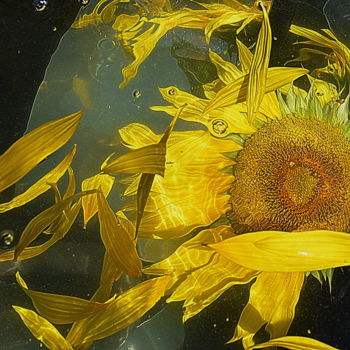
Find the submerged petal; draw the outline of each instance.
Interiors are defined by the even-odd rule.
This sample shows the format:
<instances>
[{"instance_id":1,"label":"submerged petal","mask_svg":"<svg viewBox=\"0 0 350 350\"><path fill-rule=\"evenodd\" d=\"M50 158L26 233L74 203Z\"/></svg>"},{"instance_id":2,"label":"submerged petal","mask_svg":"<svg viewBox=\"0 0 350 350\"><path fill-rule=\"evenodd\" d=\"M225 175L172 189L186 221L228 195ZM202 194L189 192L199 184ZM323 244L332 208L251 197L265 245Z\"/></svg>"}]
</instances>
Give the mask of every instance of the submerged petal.
<instances>
[{"instance_id":1,"label":"submerged petal","mask_svg":"<svg viewBox=\"0 0 350 350\"><path fill-rule=\"evenodd\" d=\"M245 349L248 348L254 344L253 337L264 324L267 324L265 328L272 338L284 336L287 332L295 314L295 307L299 299L301 289L304 279L304 273L269 273L263 272L257 278L250 290L250 294L248 303L243 310L236 328L234 336L229 342L233 342L241 339Z\"/></svg>"},{"instance_id":2,"label":"submerged petal","mask_svg":"<svg viewBox=\"0 0 350 350\"><path fill-rule=\"evenodd\" d=\"M34 336L36 338L44 344L48 349L53 350L73 350L73 347L71 345L59 332L50 322L33 311L17 306L13 306L14 309L19 315L27 327Z\"/></svg>"},{"instance_id":3,"label":"submerged petal","mask_svg":"<svg viewBox=\"0 0 350 350\"><path fill-rule=\"evenodd\" d=\"M350 265L350 235L346 233L323 230L316 230L314 231L291 232L275 231L263 231L244 234L233 237L218 243L211 244L210 247L229 259L239 264L259 271L282 272L295 272L319 270L341 266L346 266Z\"/></svg>"},{"instance_id":4,"label":"submerged petal","mask_svg":"<svg viewBox=\"0 0 350 350\"><path fill-rule=\"evenodd\" d=\"M83 115L82 111L72 114L46 123L31 131L19 139L8 149L0 156L0 192L11 186L19 180L50 154L54 152L65 144L69 140L76 130Z\"/></svg>"},{"instance_id":5,"label":"submerged petal","mask_svg":"<svg viewBox=\"0 0 350 350\"><path fill-rule=\"evenodd\" d=\"M139 284L117 297L114 301L110 303L106 309L97 312L78 327L76 327L69 334L67 338L74 347L89 342L107 337L127 327L136 321L155 305L164 294L167 285L169 281L169 277L161 277L148 280Z\"/></svg>"},{"instance_id":6,"label":"submerged petal","mask_svg":"<svg viewBox=\"0 0 350 350\"><path fill-rule=\"evenodd\" d=\"M100 188L106 198L111 190L115 181L115 178L107 174L98 174L94 176L86 179L82 183L82 191L95 189L96 190ZM83 197L82 202L83 211L84 217L84 227L85 229L89 220L96 214L98 210L97 201L97 194L92 195Z\"/></svg>"},{"instance_id":7,"label":"submerged petal","mask_svg":"<svg viewBox=\"0 0 350 350\"><path fill-rule=\"evenodd\" d=\"M130 276L136 278L141 275L141 262L137 254L135 242L133 239L134 232L130 232L120 219L119 220L111 208L102 192L97 192L98 214L100 225L100 229L101 237L107 252L112 256L115 263L120 269Z\"/></svg>"},{"instance_id":8,"label":"submerged petal","mask_svg":"<svg viewBox=\"0 0 350 350\"><path fill-rule=\"evenodd\" d=\"M234 263L207 248L204 245L232 235L232 229L228 226L219 226L214 229L205 230L192 239L186 242L181 246L168 258L143 270L146 274L167 275L171 276L171 281L168 286L172 294L166 301L169 302L185 301L183 305L184 311L183 320L184 322L198 313L218 298L225 291L232 286L238 284L247 283L259 273Z\"/></svg>"},{"instance_id":9,"label":"submerged petal","mask_svg":"<svg viewBox=\"0 0 350 350\"><path fill-rule=\"evenodd\" d=\"M241 147L231 140L224 140L213 138L209 132L203 131L188 131L186 132L174 132L170 135L167 146L165 177L156 176L145 208L145 212L140 227L140 235L148 237L158 236L165 238L174 238L184 236L196 227L205 226L216 220L227 211L227 203L229 196L226 192L233 180L232 173L221 170L231 166L234 162L221 153L238 151ZM130 186L134 186L133 182Z\"/></svg>"},{"instance_id":10,"label":"submerged petal","mask_svg":"<svg viewBox=\"0 0 350 350\"><path fill-rule=\"evenodd\" d=\"M25 293L30 297L37 312L49 321L56 324L68 324L92 315L102 309L107 307L107 306L112 300L107 303L99 303L75 297L41 292L30 290L18 272L17 271L16 276L17 281Z\"/></svg>"},{"instance_id":11,"label":"submerged petal","mask_svg":"<svg viewBox=\"0 0 350 350\"><path fill-rule=\"evenodd\" d=\"M36 198L38 196L46 191L51 188L50 183L56 183L64 174L67 170L71 163L76 152L76 146L74 146L70 152L66 156L57 166L31 186L23 193L15 197L9 202L0 204L0 213L2 213L25 204Z\"/></svg>"}]
</instances>

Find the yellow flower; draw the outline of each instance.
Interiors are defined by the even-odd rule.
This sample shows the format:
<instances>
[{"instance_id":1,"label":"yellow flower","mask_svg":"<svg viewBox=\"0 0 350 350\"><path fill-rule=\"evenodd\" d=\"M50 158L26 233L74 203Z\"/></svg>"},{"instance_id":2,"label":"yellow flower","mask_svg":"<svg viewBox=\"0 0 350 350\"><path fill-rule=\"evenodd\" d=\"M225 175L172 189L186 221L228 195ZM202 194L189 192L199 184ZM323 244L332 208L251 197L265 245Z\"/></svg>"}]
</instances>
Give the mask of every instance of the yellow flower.
<instances>
[{"instance_id":1,"label":"yellow flower","mask_svg":"<svg viewBox=\"0 0 350 350\"><path fill-rule=\"evenodd\" d=\"M173 115L180 105L186 104L180 118L205 125L209 130L174 132L168 138L164 179L156 175L145 209L140 228L140 235L149 238L176 238L191 234L193 238L182 244L170 257L145 269L145 273L153 275L167 275L172 278L168 286L168 302L184 301L184 321L192 317L215 300L230 287L255 280L251 287L249 300L243 311L231 342L241 339L245 348L254 346L253 337L263 325L272 339L285 336L294 317L295 309L305 277L311 272L350 264L350 237L347 233L350 228L350 138L347 105L332 101L320 101L311 87L309 93L291 86L285 98L273 91L265 93L253 126L243 122L247 111L245 102L213 109L211 114L223 120L220 131L229 126L230 132L215 132L209 116L202 113L230 83L227 77L239 74L236 68L212 54L217 64L220 81L207 87L207 100L201 99L172 87L161 89L161 93L173 106L153 107ZM125 144L133 150L159 141L162 135L156 135L145 125L134 123L121 129L120 134ZM124 195L135 195L140 176L134 176L125 181L128 185ZM131 202L127 209L136 209Z\"/></svg>"}]
</instances>

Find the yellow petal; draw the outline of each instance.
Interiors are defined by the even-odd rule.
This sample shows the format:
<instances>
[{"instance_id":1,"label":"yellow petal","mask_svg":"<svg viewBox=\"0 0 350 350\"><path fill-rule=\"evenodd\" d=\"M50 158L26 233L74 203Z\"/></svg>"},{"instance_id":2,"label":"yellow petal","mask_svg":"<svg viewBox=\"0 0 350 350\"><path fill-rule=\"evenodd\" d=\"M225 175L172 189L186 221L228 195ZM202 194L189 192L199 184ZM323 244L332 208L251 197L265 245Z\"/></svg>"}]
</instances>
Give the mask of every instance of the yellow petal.
<instances>
[{"instance_id":1,"label":"yellow petal","mask_svg":"<svg viewBox=\"0 0 350 350\"><path fill-rule=\"evenodd\" d=\"M132 149L140 148L150 144L154 144L160 142L161 136L153 133L151 129L147 126L139 123L132 123L118 130L118 134L119 133L124 143L124 145Z\"/></svg>"},{"instance_id":2,"label":"yellow petal","mask_svg":"<svg viewBox=\"0 0 350 350\"><path fill-rule=\"evenodd\" d=\"M107 303L102 303L94 302L83 299L70 296L41 292L30 290L18 272L17 271L16 276L17 281L25 293L30 297L37 312L46 319L51 322L57 324L68 324L92 315L107 307L107 306L112 300Z\"/></svg>"},{"instance_id":3,"label":"yellow petal","mask_svg":"<svg viewBox=\"0 0 350 350\"><path fill-rule=\"evenodd\" d=\"M208 104L208 100L200 99L193 95L183 91L173 86L169 86L171 87L159 89L164 99L174 104L174 106L179 107L185 104L183 111L180 116L181 119L200 123L208 128L212 135L216 137L224 137L231 133L244 133L251 134L256 130L249 124L245 115L241 113L242 109L240 106L230 106L229 108L212 111L210 115L204 115L203 112ZM154 106L150 109L160 111L164 111L171 115L175 115L178 110L167 106Z\"/></svg>"},{"instance_id":4,"label":"yellow petal","mask_svg":"<svg viewBox=\"0 0 350 350\"><path fill-rule=\"evenodd\" d=\"M6 151L0 157L0 192L11 186L19 180L50 154L54 152L66 143L75 132L82 117L82 111L48 122L25 135L18 140Z\"/></svg>"},{"instance_id":5,"label":"yellow petal","mask_svg":"<svg viewBox=\"0 0 350 350\"><path fill-rule=\"evenodd\" d=\"M209 50L209 55L211 62L215 65L219 79L224 83L227 85L228 84L234 81L244 75L233 63L226 61L213 51Z\"/></svg>"},{"instance_id":6,"label":"yellow petal","mask_svg":"<svg viewBox=\"0 0 350 350\"><path fill-rule=\"evenodd\" d=\"M140 236L151 237L155 236L172 239L183 236L190 232L194 228L211 224L228 210L227 204L229 195L225 193L234 179L232 173L220 171L233 165L233 161L221 154L241 149L241 147L231 140L225 140L214 138L206 131L188 131L186 132L174 132L170 135L167 146L165 178L156 176L146 206L140 229ZM134 182L130 186L135 187Z\"/></svg>"},{"instance_id":7,"label":"yellow petal","mask_svg":"<svg viewBox=\"0 0 350 350\"><path fill-rule=\"evenodd\" d=\"M83 180L82 185L82 189L83 191L95 189L96 190L100 188L106 198L111 190L115 181L115 178L107 174L98 174L94 176ZM97 205L97 197L95 193L94 195L86 196L82 198L82 203L84 218L84 230L88 222L97 212L98 208Z\"/></svg>"},{"instance_id":8,"label":"yellow petal","mask_svg":"<svg viewBox=\"0 0 350 350\"><path fill-rule=\"evenodd\" d=\"M253 55L247 46L246 46L237 38L236 37L237 49L238 47L239 63L240 61L242 67L242 71L244 74L248 73L253 59Z\"/></svg>"},{"instance_id":9,"label":"yellow petal","mask_svg":"<svg viewBox=\"0 0 350 350\"><path fill-rule=\"evenodd\" d=\"M13 306L14 310L18 313L22 320L30 331L34 336L36 338L44 344L48 349L53 350L73 350L73 348L69 342L65 339L51 323L44 318L40 316L33 311L17 306Z\"/></svg>"},{"instance_id":10,"label":"yellow petal","mask_svg":"<svg viewBox=\"0 0 350 350\"><path fill-rule=\"evenodd\" d=\"M265 93L267 82L267 76L272 40L272 33L267 12L261 1L260 6L263 11L263 22L260 30L254 55L249 70L249 75L247 97L247 116L249 121L253 122L259 109L263 97Z\"/></svg>"},{"instance_id":11,"label":"yellow petal","mask_svg":"<svg viewBox=\"0 0 350 350\"><path fill-rule=\"evenodd\" d=\"M249 301L243 310L236 328L234 336L229 342L233 342L242 339L242 343L245 349L253 345L254 343L253 337L264 324L266 324L265 328L272 338L284 336L287 332L294 317L296 304L297 304L304 279L304 273L269 273L263 272L257 278L250 290Z\"/></svg>"},{"instance_id":12,"label":"yellow petal","mask_svg":"<svg viewBox=\"0 0 350 350\"><path fill-rule=\"evenodd\" d=\"M310 271L350 265L350 236L346 233L323 230L318 230L314 231L294 232L270 231L265 231L250 233L239 235L221 242L210 245L215 250L232 261L243 266L260 271L284 272Z\"/></svg>"},{"instance_id":13,"label":"yellow petal","mask_svg":"<svg viewBox=\"0 0 350 350\"><path fill-rule=\"evenodd\" d=\"M80 210L81 206L81 202L79 201L73 205L69 211L67 215L67 220L63 221L59 225L51 238L43 244L24 248L24 249L17 258L18 261L32 258L41 254L48 249L59 240L63 238L67 233L71 227L75 220ZM10 250L0 254L0 261L10 261L14 259L14 250Z\"/></svg>"},{"instance_id":14,"label":"yellow petal","mask_svg":"<svg viewBox=\"0 0 350 350\"><path fill-rule=\"evenodd\" d=\"M213 110L228 106L245 101L247 97L248 87L248 75L245 75L225 87L219 91L213 100L209 103L203 113L211 113ZM308 70L301 68L277 67L268 68L265 89L265 93L271 92L308 73Z\"/></svg>"},{"instance_id":15,"label":"yellow petal","mask_svg":"<svg viewBox=\"0 0 350 350\"><path fill-rule=\"evenodd\" d=\"M238 284L247 283L257 275L257 272L243 267L233 263L202 245L219 240L224 236L232 235L232 229L228 226L220 226L213 229L205 230L192 239L183 244L168 258L145 269L144 272L148 274L164 275L169 275L171 278L168 288L172 290L172 295L166 300L169 302L185 301L183 305L184 311L183 320L184 322L198 313L214 301L225 291L232 286Z\"/></svg>"},{"instance_id":16,"label":"yellow petal","mask_svg":"<svg viewBox=\"0 0 350 350\"><path fill-rule=\"evenodd\" d=\"M102 269L100 277L99 287L95 293L92 299L94 301L104 302L109 299L112 290L113 284L116 280L118 280L122 273L121 269L117 266L111 254L106 251L104 257Z\"/></svg>"},{"instance_id":17,"label":"yellow petal","mask_svg":"<svg viewBox=\"0 0 350 350\"><path fill-rule=\"evenodd\" d=\"M64 174L66 172L72 161L76 151L76 146L74 146L70 152L66 156L57 166L31 186L23 193L15 197L9 202L0 204L0 213L2 213L12 209L23 205L29 202L37 197L46 191L51 188L50 183L56 183Z\"/></svg>"},{"instance_id":18,"label":"yellow petal","mask_svg":"<svg viewBox=\"0 0 350 350\"><path fill-rule=\"evenodd\" d=\"M98 214L100 225L100 229L101 237L107 252L111 254L116 265L123 271L130 276L135 278L141 276L141 262L137 254L135 243L132 237L134 236L134 232L128 232L125 226L121 220L119 220L110 207L102 192L97 192Z\"/></svg>"},{"instance_id":19,"label":"yellow petal","mask_svg":"<svg viewBox=\"0 0 350 350\"><path fill-rule=\"evenodd\" d=\"M46 228L52 224L73 201L80 198L85 195L95 193L95 191L83 191L85 192L78 193L70 197L60 201L42 212L32 219L27 225L22 233L18 243L15 250L14 259L17 260L19 256L25 248L43 232Z\"/></svg>"},{"instance_id":20,"label":"yellow petal","mask_svg":"<svg viewBox=\"0 0 350 350\"><path fill-rule=\"evenodd\" d=\"M74 331L70 331L67 339L75 347L81 344L104 338L116 333L132 324L141 317L149 310L153 307L164 294L166 286L169 280L167 276L148 280L135 286L119 296L105 309L95 313L92 317L88 318L86 322L79 327L75 327Z\"/></svg>"},{"instance_id":21,"label":"yellow petal","mask_svg":"<svg viewBox=\"0 0 350 350\"><path fill-rule=\"evenodd\" d=\"M284 337L273 339L269 341L249 347L248 349L261 349L272 346L277 346L292 350L340 350L336 348L316 340L311 338L306 337L292 336Z\"/></svg>"},{"instance_id":22,"label":"yellow petal","mask_svg":"<svg viewBox=\"0 0 350 350\"><path fill-rule=\"evenodd\" d=\"M249 12L243 11L238 11L226 6L226 12L221 15L210 20L205 27L205 34L206 42L209 43L212 35L215 30L222 26L227 25L234 25L238 26L238 24L242 22L249 17L257 18L260 15Z\"/></svg>"},{"instance_id":23,"label":"yellow petal","mask_svg":"<svg viewBox=\"0 0 350 350\"><path fill-rule=\"evenodd\" d=\"M131 151L111 161L105 165L101 167L102 172L106 174L118 174L123 173L123 174L146 173L164 175L165 151L165 144L160 143L150 145L137 149Z\"/></svg>"},{"instance_id":24,"label":"yellow petal","mask_svg":"<svg viewBox=\"0 0 350 350\"><path fill-rule=\"evenodd\" d=\"M154 179L155 175L148 173L143 173L140 178L137 191L136 200L136 220L135 233L135 237L137 237L141 221L147 201ZM169 126L161 138L158 144L163 144L166 148L166 144L169 137L178 118L181 114L185 106L181 106L177 111ZM165 157L163 166L165 170L165 168Z\"/></svg>"}]
</instances>

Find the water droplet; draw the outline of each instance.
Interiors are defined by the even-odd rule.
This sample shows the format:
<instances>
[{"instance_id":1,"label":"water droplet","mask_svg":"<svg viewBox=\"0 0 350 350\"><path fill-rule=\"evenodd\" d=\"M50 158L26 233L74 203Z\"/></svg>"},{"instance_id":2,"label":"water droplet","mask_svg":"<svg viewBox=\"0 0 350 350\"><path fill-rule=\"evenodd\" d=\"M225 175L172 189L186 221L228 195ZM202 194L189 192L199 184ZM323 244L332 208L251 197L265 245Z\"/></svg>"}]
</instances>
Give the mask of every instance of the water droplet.
<instances>
[{"instance_id":1,"label":"water droplet","mask_svg":"<svg viewBox=\"0 0 350 350\"><path fill-rule=\"evenodd\" d=\"M222 135L223 134L227 131L228 125L226 121L219 119L217 119L213 121L212 124L213 131L218 135Z\"/></svg>"},{"instance_id":2,"label":"water droplet","mask_svg":"<svg viewBox=\"0 0 350 350\"><path fill-rule=\"evenodd\" d=\"M139 90L135 90L134 92L133 90L133 97L136 98L140 98L141 96L141 92Z\"/></svg>"},{"instance_id":3,"label":"water droplet","mask_svg":"<svg viewBox=\"0 0 350 350\"><path fill-rule=\"evenodd\" d=\"M48 0L34 0L33 3L33 5L37 12L38 11L42 11L46 9L44 8L46 8L48 4Z\"/></svg>"},{"instance_id":4,"label":"water droplet","mask_svg":"<svg viewBox=\"0 0 350 350\"><path fill-rule=\"evenodd\" d=\"M11 247L14 241L15 235L14 231L13 231L9 229L5 229L7 230L2 230L0 233L0 248L5 249Z\"/></svg>"}]
</instances>

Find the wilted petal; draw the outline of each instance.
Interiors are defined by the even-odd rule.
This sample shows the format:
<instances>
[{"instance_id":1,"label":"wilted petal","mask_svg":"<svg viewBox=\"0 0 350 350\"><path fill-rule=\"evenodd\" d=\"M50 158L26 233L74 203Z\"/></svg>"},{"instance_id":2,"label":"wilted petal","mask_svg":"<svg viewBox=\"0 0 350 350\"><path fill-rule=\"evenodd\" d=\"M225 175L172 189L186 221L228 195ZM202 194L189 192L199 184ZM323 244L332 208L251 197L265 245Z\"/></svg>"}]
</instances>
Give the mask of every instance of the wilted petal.
<instances>
[{"instance_id":1,"label":"wilted petal","mask_svg":"<svg viewBox=\"0 0 350 350\"><path fill-rule=\"evenodd\" d=\"M49 122L48 122L26 134L19 139L8 149L0 156L0 192L11 186L19 180L44 159L65 144L75 132L82 117L83 113L81 111Z\"/></svg>"},{"instance_id":2,"label":"wilted petal","mask_svg":"<svg viewBox=\"0 0 350 350\"><path fill-rule=\"evenodd\" d=\"M141 276L141 262L137 254L135 241L133 240L134 232L129 232L121 220L119 220L109 205L102 192L97 192L98 214L100 225L100 231L101 237L107 252L111 254L116 265L123 271L130 276L135 278Z\"/></svg>"},{"instance_id":3,"label":"wilted petal","mask_svg":"<svg viewBox=\"0 0 350 350\"><path fill-rule=\"evenodd\" d=\"M295 314L295 307L299 299L301 289L304 279L304 273L299 272L291 273L269 273L263 272L257 278L250 290L250 294L248 303L243 310L236 328L234 336L229 342L233 342L241 339L245 350L254 344L253 337L264 324L266 324L265 328L272 338L284 336L287 332Z\"/></svg>"},{"instance_id":4,"label":"wilted petal","mask_svg":"<svg viewBox=\"0 0 350 350\"><path fill-rule=\"evenodd\" d=\"M284 337L273 339L269 341L249 347L248 350L258 349L262 349L267 347L276 346L284 347L284 348L292 350L340 350L336 348L316 340L311 338L295 336L287 336Z\"/></svg>"},{"instance_id":5,"label":"wilted petal","mask_svg":"<svg viewBox=\"0 0 350 350\"><path fill-rule=\"evenodd\" d=\"M94 189L96 190L100 188L106 198L111 190L115 181L115 178L107 174L98 174L94 176L83 180L82 185L82 191ZM83 211L84 215L84 230L88 222L97 212L98 208L97 203L97 195L96 194L92 195L83 197L82 202Z\"/></svg>"},{"instance_id":6,"label":"wilted petal","mask_svg":"<svg viewBox=\"0 0 350 350\"><path fill-rule=\"evenodd\" d=\"M73 348L69 342L65 339L51 323L33 311L17 306L13 306L14 310L18 313L22 320L30 331L34 336L36 338L44 344L48 349L53 350L73 350Z\"/></svg>"},{"instance_id":7,"label":"wilted petal","mask_svg":"<svg viewBox=\"0 0 350 350\"><path fill-rule=\"evenodd\" d=\"M295 272L319 270L335 267L350 265L350 235L346 233L323 230L318 230L314 231L293 232L271 231L264 231L244 234L210 245L214 249L219 253L240 265L259 271L284 272Z\"/></svg>"}]
</instances>

